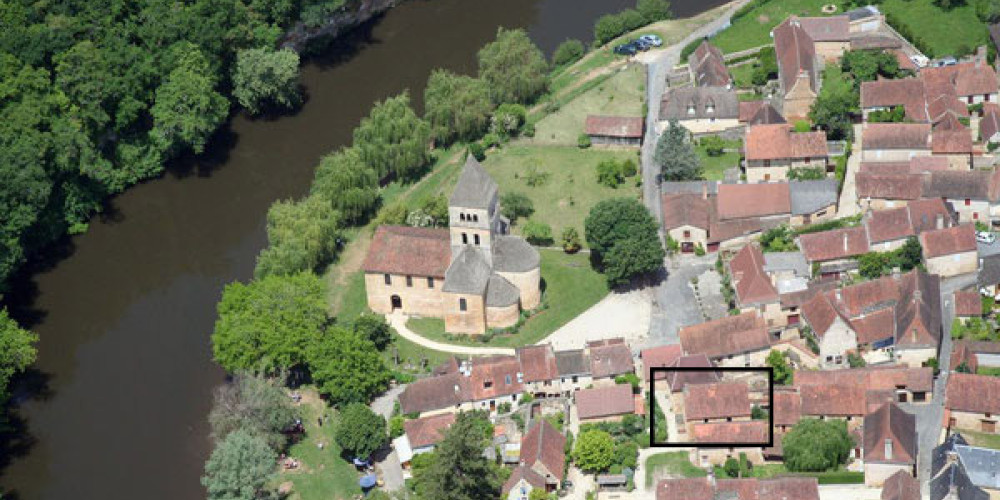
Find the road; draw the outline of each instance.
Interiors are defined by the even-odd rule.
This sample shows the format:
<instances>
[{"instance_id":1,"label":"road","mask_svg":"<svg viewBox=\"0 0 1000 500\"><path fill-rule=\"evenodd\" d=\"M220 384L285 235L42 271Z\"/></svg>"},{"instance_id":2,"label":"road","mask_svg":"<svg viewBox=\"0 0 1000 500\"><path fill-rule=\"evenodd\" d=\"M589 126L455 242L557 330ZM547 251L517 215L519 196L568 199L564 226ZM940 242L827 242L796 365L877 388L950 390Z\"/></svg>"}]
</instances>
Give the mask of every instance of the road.
<instances>
[{"instance_id":1,"label":"road","mask_svg":"<svg viewBox=\"0 0 1000 500\"><path fill-rule=\"evenodd\" d=\"M838 205L838 210L837 214L838 218L842 218L856 215L860 210L857 201L857 193L856 189L855 174L860 170L862 145L861 143L862 133L862 129L861 125L854 125L854 141L851 148L852 154L848 159L846 167L845 176Z\"/></svg>"}]
</instances>

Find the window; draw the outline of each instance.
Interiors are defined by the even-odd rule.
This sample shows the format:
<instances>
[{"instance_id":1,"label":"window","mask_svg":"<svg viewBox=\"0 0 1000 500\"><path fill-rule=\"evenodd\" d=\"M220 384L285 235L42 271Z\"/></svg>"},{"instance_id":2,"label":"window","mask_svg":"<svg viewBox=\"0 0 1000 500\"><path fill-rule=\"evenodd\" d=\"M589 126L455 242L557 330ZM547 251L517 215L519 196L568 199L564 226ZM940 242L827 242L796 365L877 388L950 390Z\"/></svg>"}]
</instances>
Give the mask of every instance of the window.
<instances>
[{"instance_id":1,"label":"window","mask_svg":"<svg viewBox=\"0 0 1000 500\"><path fill-rule=\"evenodd\" d=\"M816 212L816 217L822 217L826 215L826 210L824 210L817 213Z\"/></svg>"},{"instance_id":2,"label":"window","mask_svg":"<svg viewBox=\"0 0 1000 500\"><path fill-rule=\"evenodd\" d=\"M491 388L493 384L491 380L485 380L484 383L484 388Z\"/></svg>"},{"instance_id":3,"label":"window","mask_svg":"<svg viewBox=\"0 0 1000 500\"><path fill-rule=\"evenodd\" d=\"M832 356L827 356L826 358L826 362L832 362L833 358Z\"/></svg>"},{"instance_id":4,"label":"window","mask_svg":"<svg viewBox=\"0 0 1000 500\"><path fill-rule=\"evenodd\" d=\"M810 157L806 157L805 159L804 157L804 162L806 165L810 164L811 160L811 158Z\"/></svg>"},{"instance_id":5,"label":"window","mask_svg":"<svg viewBox=\"0 0 1000 500\"><path fill-rule=\"evenodd\" d=\"M390 274L384 274L384 283L387 285L391 285L391 278Z\"/></svg>"},{"instance_id":6,"label":"window","mask_svg":"<svg viewBox=\"0 0 1000 500\"><path fill-rule=\"evenodd\" d=\"M572 379L572 383L577 383L578 381L578 376L573 376Z\"/></svg>"},{"instance_id":7,"label":"window","mask_svg":"<svg viewBox=\"0 0 1000 500\"><path fill-rule=\"evenodd\" d=\"M474 237L474 244L478 246L479 244L480 246L480 236L479 234L475 234Z\"/></svg>"},{"instance_id":8,"label":"window","mask_svg":"<svg viewBox=\"0 0 1000 500\"><path fill-rule=\"evenodd\" d=\"M406 286L408 287L412 287L412 276L406 276Z\"/></svg>"},{"instance_id":9,"label":"window","mask_svg":"<svg viewBox=\"0 0 1000 500\"><path fill-rule=\"evenodd\" d=\"M505 378L505 383L506 385L510 385L511 383L511 377L510 375L506 375Z\"/></svg>"},{"instance_id":10,"label":"window","mask_svg":"<svg viewBox=\"0 0 1000 500\"><path fill-rule=\"evenodd\" d=\"M465 298L460 298L459 301L459 310L463 312L467 310L467 302Z\"/></svg>"},{"instance_id":11,"label":"window","mask_svg":"<svg viewBox=\"0 0 1000 500\"><path fill-rule=\"evenodd\" d=\"M432 289L433 287L434 289L434 278L432 277L428 277L427 280L427 287Z\"/></svg>"},{"instance_id":12,"label":"window","mask_svg":"<svg viewBox=\"0 0 1000 500\"><path fill-rule=\"evenodd\" d=\"M970 206L971 204L971 199L965 199L964 202L965 206Z\"/></svg>"},{"instance_id":13,"label":"window","mask_svg":"<svg viewBox=\"0 0 1000 500\"><path fill-rule=\"evenodd\" d=\"M464 213L461 213L460 216L460 221L465 221L466 219L466 217Z\"/></svg>"},{"instance_id":14,"label":"window","mask_svg":"<svg viewBox=\"0 0 1000 500\"><path fill-rule=\"evenodd\" d=\"M471 217L473 222L478 222L478 215L473 213Z\"/></svg>"},{"instance_id":15,"label":"window","mask_svg":"<svg viewBox=\"0 0 1000 500\"><path fill-rule=\"evenodd\" d=\"M468 244L468 237L466 233L462 233L462 243L464 244Z\"/></svg>"},{"instance_id":16,"label":"window","mask_svg":"<svg viewBox=\"0 0 1000 500\"><path fill-rule=\"evenodd\" d=\"M695 114L696 110L695 106L693 104L689 104L687 108L687 113L689 116Z\"/></svg>"},{"instance_id":17,"label":"window","mask_svg":"<svg viewBox=\"0 0 1000 500\"><path fill-rule=\"evenodd\" d=\"M974 220L978 220L979 218L978 212L973 212L973 218Z\"/></svg>"},{"instance_id":18,"label":"window","mask_svg":"<svg viewBox=\"0 0 1000 500\"><path fill-rule=\"evenodd\" d=\"M771 165L771 164L770 160L765 159L764 161L763 159L763 166L766 167L770 167Z\"/></svg>"}]
</instances>

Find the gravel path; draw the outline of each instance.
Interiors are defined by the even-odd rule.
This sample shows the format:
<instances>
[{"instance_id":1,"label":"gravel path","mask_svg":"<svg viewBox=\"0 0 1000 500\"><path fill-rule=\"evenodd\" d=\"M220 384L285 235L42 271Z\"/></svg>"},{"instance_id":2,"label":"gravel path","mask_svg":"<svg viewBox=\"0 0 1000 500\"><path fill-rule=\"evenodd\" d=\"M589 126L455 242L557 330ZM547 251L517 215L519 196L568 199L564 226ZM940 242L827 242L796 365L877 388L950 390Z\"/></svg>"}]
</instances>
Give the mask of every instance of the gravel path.
<instances>
[{"instance_id":1,"label":"gravel path","mask_svg":"<svg viewBox=\"0 0 1000 500\"><path fill-rule=\"evenodd\" d=\"M399 335L408 340L429 349L444 352L466 355L514 355L514 349L510 348L474 347L447 344L433 341L415 333L406 326L407 316L399 312L395 312L386 316L389 323L396 330Z\"/></svg>"},{"instance_id":2,"label":"gravel path","mask_svg":"<svg viewBox=\"0 0 1000 500\"><path fill-rule=\"evenodd\" d=\"M539 344L551 343L556 350L574 349L583 348L587 341L618 337L624 337L631 346L641 345L649 330L652 292L648 289L621 293L611 293L599 302L539 342Z\"/></svg>"}]
</instances>

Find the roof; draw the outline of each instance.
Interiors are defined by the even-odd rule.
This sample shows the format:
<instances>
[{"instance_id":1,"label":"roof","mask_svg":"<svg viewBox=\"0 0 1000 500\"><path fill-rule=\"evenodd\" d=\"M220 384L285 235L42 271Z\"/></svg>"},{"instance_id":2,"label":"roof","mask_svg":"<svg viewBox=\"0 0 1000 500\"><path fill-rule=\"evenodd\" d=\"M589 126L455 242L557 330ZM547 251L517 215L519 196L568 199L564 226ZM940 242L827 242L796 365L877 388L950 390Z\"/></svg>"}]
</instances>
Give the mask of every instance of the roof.
<instances>
[{"instance_id":1,"label":"roof","mask_svg":"<svg viewBox=\"0 0 1000 500\"><path fill-rule=\"evenodd\" d=\"M517 236L507 235L494 235L492 242L493 257L492 261L494 270L498 272L506 272L519 273L538 269L540 265L540 256L537 250L523 239Z\"/></svg>"},{"instance_id":2,"label":"roof","mask_svg":"<svg viewBox=\"0 0 1000 500\"><path fill-rule=\"evenodd\" d=\"M774 402L773 406L774 410L774 424L790 426L795 425L801 418L801 397L797 391L782 390L774 392Z\"/></svg>"},{"instance_id":3,"label":"roof","mask_svg":"<svg viewBox=\"0 0 1000 500\"><path fill-rule=\"evenodd\" d=\"M663 227L668 230L683 226L692 226L708 231L711 225L710 220L713 210L711 201L698 194L664 194L662 198L661 208L663 215Z\"/></svg>"},{"instance_id":4,"label":"roof","mask_svg":"<svg viewBox=\"0 0 1000 500\"><path fill-rule=\"evenodd\" d=\"M862 140L863 148L868 150L911 149L917 150L930 149L931 145L931 125L926 123L865 123L862 128Z\"/></svg>"},{"instance_id":5,"label":"roof","mask_svg":"<svg viewBox=\"0 0 1000 500\"><path fill-rule=\"evenodd\" d=\"M558 372L560 376L586 375L590 374L591 366L589 357L583 349L577 349L575 350L564 350L555 352L555 356Z\"/></svg>"},{"instance_id":6,"label":"roof","mask_svg":"<svg viewBox=\"0 0 1000 500\"><path fill-rule=\"evenodd\" d=\"M995 255L983 256L980 260L980 268L978 278L978 283L980 287L1000 284L1000 254L993 254Z\"/></svg>"},{"instance_id":7,"label":"roof","mask_svg":"<svg viewBox=\"0 0 1000 500\"><path fill-rule=\"evenodd\" d=\"M716 382L720 380L719 373L715 371L693 370L676 370L667 372L667 379L672 393L682 392L687 385L711 383ZM681 356L670 366L682 368L699 367L706 368L715 366L707 356L702 355Z\"/></svg>"},{"instance_id":8,"label":"roof","mask_svg":"<svg viewBox=\"0 0 1000 500\"><path fill-rule=\"evenodd\" d=\"M791 212L789 189L789 183L758 183L756 184L723 184L718 187L718 193L716 203L718 218L722 220L785 215Z\"/></svg>"},{"instance_id":9,"label":"roof","mask_svg":"<svg viewBox=\"0 0 1000 500\"><path fill-rule=\"evenodd\" d=\"M919 236L925 258L931 258L968 252L975 252L977 249L974 226L970 224L965 224L948 228L930 230L923 232Z\"/></svg>"},{"instance_id":10,"label":"roof","mask_svg":"<svg viewBox=\"0 0 1000 500\"><path fill-rule=\"evenodd\" d=\"M751 243L742 248L729 263L729 268L738 302L742 306L774 302L778 301L778 292L771 282L770 278L764 271L765 257L758 244Z\"/></svg>"},{"instance_id":11,"label":"roof","mask_svg":"<svg viewBox=\"0 0 1000 500\"><path fill-rule=\"evenodd\" d=\"M611 377L623 374L634 372L634 365L631 352L627 344L623 343L595 346L590 347L591 376L594 378Z\"/></svg>"},{"instance_id":12,"label":"roof","mask_svg":"<svg viewBox=\"0 0 1000 500\"><path fill-rule=\"evenodd\" d=\"M906 471L900 470L887 478L884 482L880 498L880 500L921 500L920 486L919 481Z\"/></svg>"},{"instance_id":13,"label":"roof","mask_svg":"<svg viewBox=\"0 0 1000 500\"><path fill-rule=\"evenodd\" d=\"M875 462L879 463L912 464L916 463L917 451L917 439L915 417L899 408L895 403L887 403L865 416L863 426L864 430L863 439L864 459L865 463ZM892 442L891 446L887 446L888 442Z\"/></svg>"},{"instance_id":14,"label":"roof","mask_svg":"<svg viewBox=\"0 0 1000 500\"><path fill-rule=\"evenodd\" d=\"M442 440L444 432L454 423L456 416L453 412L443 414L404 421L404 428L408 439L412 448L420 448L436 444Z\"/></svg>"},{"instance_id":15,"label":"roof","mask_svg":"<svg viewBox=\"0 0 1000 500\"><path fill-rule=\"evenodd\" d=\"M962 465L974 485L995 490L1000 489L1000 450L955 444L954 449Z\"/></svg>"},{"instance_id":16,"label":"roof","mask_svg":"<svg viewBox=\"0 0 1000 500\"><path fill-rule=\"evenodd\" d=\"M802 252L796 251L791 252L770 252L763 254L764 260L763 270L767 273L773 273L785 271L792 271L796 276L803 277L810 277L811 273L810 267Z\"/></svg>"},{"instance_id":17,"label":"roof","mask_svg":"<svg viewBox=\"0 0 1000 500\"><path fill-rule=\"evenodd\" d=\"M874 81L862 82L860 89L860 105L862 109L875 108L887 108L895 106L903 106L907 118L914 121L924 122L928 120L925 93L923 80L919 78L906 78L902 79L881 79Z\"/></svg>"},{"instance_id":18,"label":"roof","mask_svg":"<svg viewBox=\"0 0 1000 500\"><path fill-rule=\"evenodd\" d=\"M949 66L937 67L926 67L921 70L921 77L934 85L947 85L952 87L954 94L960 97L989 94L994 94L998 92L998 83L996 71L989 65L976 62L967 62Z\"/></svg>"},{"instance_id":19,"label":"roof","mask_svg":"<svg viewBox=\"0 0 1000 500\"><path fill-rule=\"evenodd\" d=\"M991 496L980 488L1000 489L1000 451L970 446L960 433L949 434L944 442L933 449L931 474L934 479L931 483L931 499L940 500L945 498L952 486L958 487L958 500L988 500Z\"/></svg>"},{"instance_id":20,"label":"roof","mask_svg":"<svg viewBox=\"0 0 1000 500\"><path fill-rule=\"evenodd\" d=\"M631 138L641 138L643 134L643 129L644 121L642 117L607 116L598 115L588 115L585 122L585 133L594 136L601 136Z\"/></svg>"},{"instance_id":21,"label":"roof","mask_svg":"<svg viewBox=\"0 0 1000 500\"><path fill-rule=\"evenodd\" d=\"M580 419L600 418L634 413L635 408L631 385L627 384L615 384L617 385L587 389L581 389L575 393L575 399L578 415Z\"/></svg>"},{"instance_id":22,"label":"roof","mask_svg":"<svg viewBox=\"0 0 1000 500\"><path fill-rule=\"evenodd\" d=\"M757 101L741 101L739 104L739 121L749 125L780 124L787 123L785 119L769 101L759 100Z\"/></svg>"},{"instance_id":23,"label":"roof","mask_svg":"<svg viewBox=\"0 0 1000 500\"><path fill-rule=\"evenodd\" d=\"M439 278L444 277L450 261L451 252L449 231L446 229L397 226L379 226L375 233L362 267L366 273L379 273L435 277Z\"/></svg>"},{"instance_id":24,"label":"roof","mask_svg":"<svg viewBox=\"0 0 1000 500\"><path fill-rule=\"evenodd\" d=\"M463 376L458 373L449 373L449 374L417 380L407 385L399 397L400 406L403 413L420 413L455 406L466 400L463 390Z\"/></svg>"},{"instance_id":25,"label":"roof","mask_svg":"<svg viewBox=\"0 0 1000 500\"><path fill-rule=\"evenodd\" d=\"M726 87L716 86L697 86L695 87L676 87L668 89L662 96L659 114L659 121L676 120L680 121L692 119L712 118L721 119L737 119L739 115L739 102L735 91Z\"/></svg>"},{"instance_id":26,"label":"roof","mask_svg":"<svg viewBox=\"0 0 1000 500\"><path fill-rule=\"evenodd\" d=\"M836 260L859 255L869 252L869 246L865 227L858 226L805 234L799 236L799 245L809 262Z\"/></svg>"},{"instance_id":27,"label":"roof","mask_svg":"<svg viewBox=\"0 0 1000 500\"><path fill-rule=\"evenodd\" d=\"M662 480L656 485L656 500L815 500L820 499L817 479L813 477L786 477L762 479L751 478L729 479L718 479L712 484L708 478L683 478ZM727 492L737 493L736 497L723 495Z\"/></svg>"},{"instance_id":28,"label":"roof","mask_svg":"<svg viewBox=\"0 0 1000 500\"><path fill-rule=\"evenodd\" d=\"M809 36L814 42L833 41L848 41L850 37L849 17L845 15L834 15L836 16L816 17L799 17L797 18L802 27Z\"/></svg>"},{"instance_id":29,"label":"roof","mask_svg":"<svg viewBox=\"0 0 1000 500\"><path fill-rule=\"evenodd\" d=\"M720 183L717 181L697 180L695 181L665 181L660 184L662 194L696 194L702 196L716 195L717 188Z\"/></svg>"},{"instance_id":30,"label":"roof","mask_svg":"<svg viewBox=\"0 0 1000 500\"><path fill-rule=\"evenodd\" d=\"M545 478L530 468L522 465L520 465L514 468L501 490L505 497L522 479L528 483L534 488L546 488L546 482Z\"/></svg>"},{"instance_id":31,"label":"roof","mask_svg":"<svg viewBox=\"0 0 1000 500\"><path fill-rule=\"evenodd\" d=\"M790 194L791 211L793 215L810 215L824 208L836 205L838 194L838 184L836 179L822 179L818 180L792 181L788 183Z\"/></svg>"},{"instance_id":32,"label":"roof","mask_svg":"<svg viewBox=\"0 0 1000 500\"><path fill-rule=\"evenodd\" d=\"M865 222L870 243L877 243L897 240L906 238L915 234L909 219L909 211L907 207L902 207L891 209L873 211Z\"/></svg>"},{"instance_id":33,"label":"roof","mask_svg":"<svg viewBox=\"0 0 1000 500\"><path fill-rule=\"evenodd\" d=\"M689 385L684 389L684 407L685 419L689 421L721 418L751 416L751 406L748 387L745 382L720 382L707 384Z\"/></svg>"},{"instance_id":34,"label":"roof","mask_svg":"<svg viewBox=\"0 0 1000 500\"><path fill-rule=\"evenodd\" d=\"M990 201L997 201L1000 197L1000 168L992 171L984 170L952 171L934 171L930 173L930 177L925 189L925 196L929 196L956 199L966 199Z\"/></svg>"},{"instance_id":35,"label":"roof","mask_svg":"<svg viewBox=\"0 0 1000 500\"><path fill-rule=\"evenodd\" d=\"M556 359L556 354L550 344L545 344L520 347L516 349L516 355L520 362L524 381L529 383L534 382L554 380L559 377L559 372Z\"/></svg>"},{"instance_id":36,"label":"roof","mask_svg":"<svg viewBox=\"0 0 1000 500\"><path fill-rule=\"evenodd\" d=\"M642 375L643 380L648 380L651 368L668 367L673 364L681 357L682 353L680 344L668 344L642 350L640 354L640 358L643 366ZM666 372L658 372L655 378L659 380L666 378Z\"/></svg>"},{"instance_id":37,"label":"roof","mask_svg":"<svg viewBox=\"0 0 1000 500\"><path fill-rule=\"evenodd\" d=\"M993 106L988 107L984 107L984 114L979 123L979 133L983 141L989 142L1000 130L1000 110Z\"/></svg>"},{"instance_id":38,"label":"roof","mask_svg":"<svg viewBox=\"0 0 1000 500\"><path fill-rule=\"evenodd\" d=\"M791 158L815 158L828 156L826 137L825 133L821 131L801 132L794 132L792 126L787 124L771 124L767 125L753 125L749 127L746 134L745 154L747 161L764 160L771 160Z\"/></svg>"},{"instance_id":39,"label":"roof","mask_svg":"<svg viewBox=\"0 0 1000 500\"><path fill-rule=\"evenodd\" d=\"M866 414L866 404L864 387L851 385L827 384L829 385L806 385L800 387L801 403L801 411L803 415L818 416L822 415L829 416L860 416Z\"/></svg>"},{"instance_id":40,"label":"roof","mask_svg":"<svg viewBox=\"0 0 1000 500\"><path fill-rule=\"evenodd\" d=\"M719 357L765 349L770 346L770 340L764 320L753 312L747 312L736 316L728 316L723 318L681 328L679 334L681 344L686 354L703 354L711 358Z\"/></svg>"},{"instance_id":41,"label":"roof","mask_svg":"<svg viewBox=\"0 0 1000 500\"><path fill-rule=\"evenodd\" d=\"M983 312L982 301L979 293L975 290L963 291L959 290L954 293L955 315L960 316L982 316Z\"/></svg>"},{"instance_id":42,"label":"roof","mask_svg":"<svg viewBox=\"0 0 1000 500\"><path fill-rule=\"evenodd\" d=\"M1000 413L1000 377L995 377L983 375L968 374L957 372L950 375L947 382L945 405L949 410L977 413Z\"/></svg>"},{"instance_id":43,"label":"roof","mask_svg":"<svg viewBox=\"0 0 1000 500\"><path fill-rule=\"evenodd\" d=\"M662 480L657 484L656 493L656 500L670 500L679 499L702 500L712 500L714 495L713 488L706 477L700 478L687 478Z\"/></svg>"},{"instance_id":44,"label":"roof","mask_svg":"<svg viewBox=\"0 0 1000 500\"><path fill-rule=\"evenodd\" d=\"M860 20L879 15L880 13L877 7L872 5L862 6L848 11L843 14L848 17L851 22Z\"/></svg>"},{"instance_id":45,"label":"roof","mask_svg":"<svg viewBox=\"0 0 1000 500\"><path fill-rule=\"evenodd\" d=\"M808 75L809 89L815 92L818 88L818 77L816 67L816 55L814 43L795 16L791 16L777 26L772 32L779 70L779 75L783 91L787 93L794 85L800 74Z\"/></svg>"},{"instance_id":46,"label":"roof","mask_svg":"<svg viewBox=\"0 0 1000 500\"><path fill-rule=\"evenodd\" d=\"M761 420L700 423L692 424L691 437L694 442L715 443L734 443L763 444L769 441L769 436L768 422Z\"/></svg>"},{"instance_id":47,"label":"roof","mask_svg":"<svg viewBox=\"0 0 1000 500\"><path fill-rule=\"evenodd\" d=\"M487 289L492 274L492 269L482 249L474 246L465 245L459 252L447 269L442 290L451 293L461 293L482 295Z\"/></svg>"},{"instance_id":48,"label":"roof","mask_svg":"<svg viewBox=\"0 0 1000 500\"><path fill-rule=\"evenodd\" d=\"M520 292L516 286L512 284L506 279L498 274L494 273L489 278L486 297L486 303L487 307L505 307L517 304L520 297Z\"/></svg>"},{"instance_id":49,"label":"roof","mask_svg":"<svg viewBox=\"0 0 1000 500\"><path fill-rule=\"evenodd\" d=\"M464 208L489 209L498 191L498 186L478 161L473 156L469 154L449 201L449 205Z\"/></svg>"},{"instance_id":50,"label":"roof","mask_svg":"<svg viewBox=\"0 0 1000 500\"><path fill-rule=\"evenodd\" d=\"M922 196L924 181L921 175L908 173L896 174L885 174L863 172L855 173L855 180L857 197L861 199L916 200Z\"/></svg>"},{"instance_id":51,"label":"roof","mask_svg":"<svg viewBox=\"0 0 1000 500\"><path fill-rule=\"evenodd\" d=\"M531 467L537 471L540 468L536 464L544 467L554 478L558 482L563 481L565 460L564 452L566 437L544 418L539 418L531 428L524 436L521 441L520 456L521 464Z\"/></svg>"},{"instance_id":52,"label":"roof","mask_svg":"<svg viewBox=\"0 0 1000 500\"><path fill-rule=\"evenodd\" d=\"M867 403L869 394L879 396L887 391L894 392L898 386L914 392L926 392L932 390L933 380L933 370L929 368L911 368L900 365L884 365L875 367L818 371L796 370L793 376L793 385L798 388L801 396L801 414L812 416L862 416L868 413Z\"/></svg>"},{"instance_id":53,"label":"roof","mask_svg":"<svg viewBox=\"0 0 1000 500\"><path fill-rule=\"evenodd\" d=\"M732 83L722 52L706 40L701 43L689 57L688 63L694 74L694 81L696 85L703 86L720 86L724 87Z\"/></svg>"},{"instance_id":54,"label":"roof","mask_svg":"<svg viewBox=\"0 0 1000 500\"><path fill-rule=\"evenodd\" d=\"M932 135L932 152L935 154L971 154L973 151L973 144L972 137L969 130L960 125L962 128L953 130L935 129Z\"/></svg>"}]
</instances>

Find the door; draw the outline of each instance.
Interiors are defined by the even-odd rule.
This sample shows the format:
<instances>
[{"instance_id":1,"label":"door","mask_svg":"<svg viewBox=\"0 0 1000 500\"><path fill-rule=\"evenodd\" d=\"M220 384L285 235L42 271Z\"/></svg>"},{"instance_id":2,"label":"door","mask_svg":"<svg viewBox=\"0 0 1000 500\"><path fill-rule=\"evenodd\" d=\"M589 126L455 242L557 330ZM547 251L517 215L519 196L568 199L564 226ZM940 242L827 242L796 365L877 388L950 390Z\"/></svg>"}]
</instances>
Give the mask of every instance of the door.
<instances>
[{"instance_id":1,"label":"door","mask_svg":"<svg viewBox=\"0 0 1000 500\"><path fill-rule=\"evenodd\" d=\"M402 301L400 296L396 295L392 295L391 298L391 305L393 310L400 309L402 309Z\"/></svg>"},{"instance_id":2,"label":"door","mask_svg":"<svg viewBox=\"0 0 1000 500\"><path fill-rule=\"evenodd\" d=\"M694 248L695 248L694 244L691 242L685 242L681 243L681 251L684 253L690 253L694 252Z\"/></svg>"},{"instance_id":3,"label":"door","mask_svg":"<svg viewBox=\"0 0 1000 500\"><path fill-rule=\"evenodd\" d=\"M982 431L986 433L996 433L996 421L982 420Z\"/></svg>"},{"instance_id":4,"label":"door","mask_svg":"<svg viewBox=\"0 0 1000 500\"><path fill-rule=\"evenodd\" d=\"M898 402L902 403L906 403L907 401L907 396L905 392L900 392L897 394L898 400Z\"/></svg>"}]
</instances>

